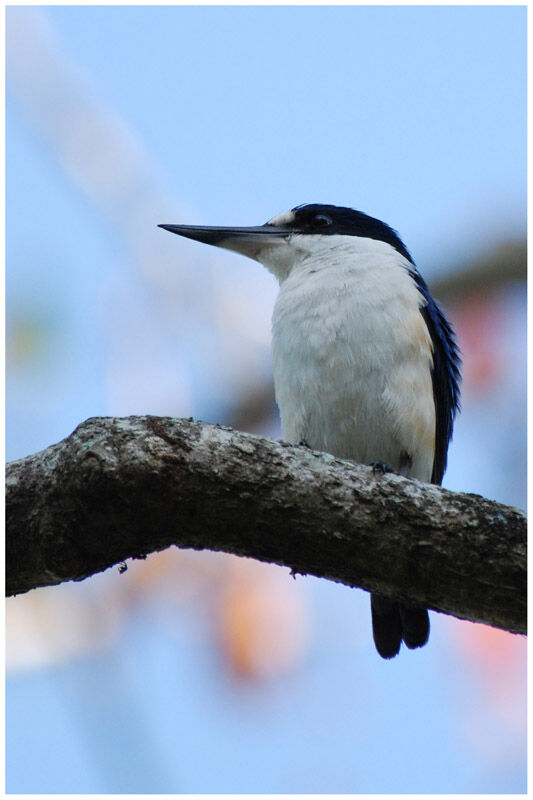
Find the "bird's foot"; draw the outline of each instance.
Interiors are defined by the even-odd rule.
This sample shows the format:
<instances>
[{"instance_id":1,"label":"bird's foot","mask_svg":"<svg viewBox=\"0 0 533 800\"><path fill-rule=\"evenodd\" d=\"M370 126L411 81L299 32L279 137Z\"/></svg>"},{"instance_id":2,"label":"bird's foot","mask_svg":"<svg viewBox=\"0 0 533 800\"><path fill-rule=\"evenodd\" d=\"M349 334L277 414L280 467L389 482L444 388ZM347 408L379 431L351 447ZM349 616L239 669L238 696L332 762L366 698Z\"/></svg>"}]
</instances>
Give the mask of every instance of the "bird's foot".
<instances>
[{"instance_id":1,"label":"bird's foot","mask_svg":"<svg viewBox=\"0 0 533 800\"><path fill-rule=\"evenodd\" d=\"M395 471L390 465L385 462L381 461L375 461L370 464L372 468L374 475L384 475L388 473L395 473Z\"/></svg>"}]
</instances>

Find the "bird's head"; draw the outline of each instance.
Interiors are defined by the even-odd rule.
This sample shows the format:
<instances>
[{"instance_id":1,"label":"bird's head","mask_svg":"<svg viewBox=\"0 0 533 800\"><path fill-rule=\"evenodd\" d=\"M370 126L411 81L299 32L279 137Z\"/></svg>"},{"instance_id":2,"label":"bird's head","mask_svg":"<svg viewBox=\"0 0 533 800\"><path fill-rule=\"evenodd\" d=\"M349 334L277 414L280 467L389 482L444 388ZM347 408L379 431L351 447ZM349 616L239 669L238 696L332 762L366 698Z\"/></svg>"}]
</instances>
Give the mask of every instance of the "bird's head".
<instances>
[{"instance_id":1,"label":"bird's head","mask_svg":"<svg viewBox=\"0 0 533 800\"><path fill-rule=\"evenodd\" d=\"M355 249L361 252L397 253L412 263L411 257L397 233L385 223L351 208L324 204L304 204L277 215L263 225L255 227L224 227L177 225L164 224L159 226L169 231L188 238L234 251L260 262L282 280L287 277L295 266L310 257L320 256L322 261L327 261L328 255L347 248Z\"/></svg>"}]
</instances>

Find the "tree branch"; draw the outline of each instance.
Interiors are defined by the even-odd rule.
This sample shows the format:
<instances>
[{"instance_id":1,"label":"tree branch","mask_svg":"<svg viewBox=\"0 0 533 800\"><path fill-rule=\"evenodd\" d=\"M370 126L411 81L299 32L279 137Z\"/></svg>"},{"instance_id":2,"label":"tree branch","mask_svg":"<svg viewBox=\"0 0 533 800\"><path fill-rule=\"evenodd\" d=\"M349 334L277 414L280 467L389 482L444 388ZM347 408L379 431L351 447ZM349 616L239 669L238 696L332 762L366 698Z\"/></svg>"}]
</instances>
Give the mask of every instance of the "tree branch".
<instances>
[{"instance_id":1,"label":"tree branch","mask_svg":"<svg viewBox=\"0 0 533 800\"><path fill-rule=\"evenodd\" d=\"M146 416L121 418L91 418L79 426L69 437L41 452L7 465L7 496L6 593L10 595L68 580L80 580L130 557L139 558L173 544L187 548L219 550L291 567L294 573L315 575L516 632L526 632L526 514L474 495L455 493L395 475L375 476L371 468L296 446L194 421Z\"/></svg>"}]
</instances>

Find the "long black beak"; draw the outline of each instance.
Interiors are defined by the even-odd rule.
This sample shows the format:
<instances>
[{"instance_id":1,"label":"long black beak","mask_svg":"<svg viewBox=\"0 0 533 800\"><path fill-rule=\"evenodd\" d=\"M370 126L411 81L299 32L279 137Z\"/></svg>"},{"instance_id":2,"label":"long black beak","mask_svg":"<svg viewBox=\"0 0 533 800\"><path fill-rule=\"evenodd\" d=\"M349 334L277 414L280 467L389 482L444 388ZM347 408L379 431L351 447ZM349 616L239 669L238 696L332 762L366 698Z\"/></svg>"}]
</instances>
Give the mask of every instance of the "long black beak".
<instances>
[{"instance_id":1,"label":"long black beak","mask_svg":"<svg viewBox=\"0 0 533 800\"><path fill-rule=\"evenodd\" d=\"M221 227L160 224L159 227L184 237L208 244L232 250L255 259L263 248L284 242L291 232L285 228L278 228L268 224L255 227Z\"/></svg>"}]
</instances>

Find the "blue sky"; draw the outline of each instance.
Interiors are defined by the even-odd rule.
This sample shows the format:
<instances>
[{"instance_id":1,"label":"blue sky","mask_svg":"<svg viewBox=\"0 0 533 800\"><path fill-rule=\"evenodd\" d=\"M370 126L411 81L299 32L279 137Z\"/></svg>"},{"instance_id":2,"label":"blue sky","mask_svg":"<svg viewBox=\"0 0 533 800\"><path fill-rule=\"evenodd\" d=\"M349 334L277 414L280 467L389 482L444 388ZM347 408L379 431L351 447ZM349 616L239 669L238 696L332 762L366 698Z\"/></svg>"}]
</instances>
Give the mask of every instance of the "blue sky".
<instances>
[{"instance_id":1,"label":"blue sky","mask_svg":"<svg viewBox=\"0 0 533 800\"><path fill-rule=\"evenodd\" d=\"M70 51L89 68L97 87L113 106L131 122L164 171L169 184L203 219L227 222L261 220L301 202L329 202L352 205L385 218L402 231L408 241L442 239L451 221L460 228L465 215L478 225L482 213L514 220L522 212L525 188L523 166L525 147L525 8L513 7L341 7L97 7L56 7L48 12Z\"/></svg>"},{"instance_id":2,"label":"blue sky","mask_svg":"<svg viewBox=\"0 0 533 800\"><path fill-rule=\"evenodd\" d=\"M385 220L399 231L426 278L525 232L525 7L497 6L188 7L170 6L55 6L7 8L7 277L8 329L7 458L19 458L61 439L86 417L99 414L166 413L220 421L239 393L270 376L269 319L276 284L257 264L169 236L156 223L257 224L301 202L347 204ZM452 620L434 614L430 647L385 665L371 649L367 595L310 579L306 584L315 614L315 641L306 661L290 679L261 690L250 703L227 686L209 636L171 641L155 628L148 612L137 612L110 650L45 669L12 674L7 689L9 791L194 791L523 791L523 741L487 706L475 680L450 646ZM515 500L496 470L488 474L499 453L487 436L502 408L495 400L457 431L449 472L450 486ZM147 770L122 770L145 746L132 729L151 731ZM484 728L491 747L472 748L461 724ZM212 757L213 773L207 785L193 744ZM187 721L187 735L175 726L176 707ZM90 591L82 584L53 591L69 593ZM517 756L497 759L510 741ZM380 755L385 750L392 754L385 770ZM73 116L75 101L88 115ZM172 755L179 744L183 754L176 764Z\"/></svg>"}]
</instances>

